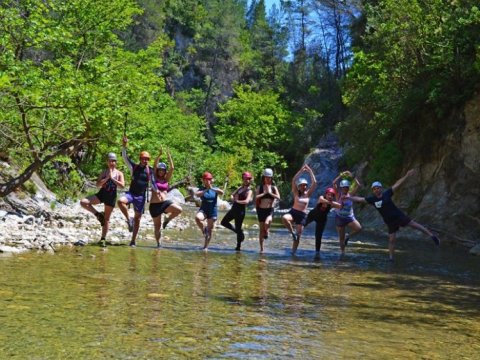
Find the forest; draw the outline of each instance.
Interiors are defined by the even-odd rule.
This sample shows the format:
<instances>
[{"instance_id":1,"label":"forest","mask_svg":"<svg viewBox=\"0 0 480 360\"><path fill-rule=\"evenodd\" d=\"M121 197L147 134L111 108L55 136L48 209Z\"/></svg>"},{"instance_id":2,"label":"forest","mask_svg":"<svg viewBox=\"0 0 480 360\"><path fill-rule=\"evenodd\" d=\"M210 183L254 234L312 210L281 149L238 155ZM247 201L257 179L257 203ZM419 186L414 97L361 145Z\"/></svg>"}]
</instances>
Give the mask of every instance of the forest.
<instances>
[{"instance_id":1,"label":"forest","mask_svg":"<svg viewBox=\"0 0 480 360\"><path fill-rule=\"evenodd\" d=\"M1 177L0 195L4 196L27 183L35 171L61 199L79 196L86 179L94 179L105 165L105 157L108 152L120 153L122 136L129 138L129 154L134 159L142 149L156 156L162 145L171 151L176 166L175 181L188 177L197 180L206 169L231 187L238 185L243 171L248 170L258 176L264 167L274 168L278 183L286 183L323 136L335 131L346 151L345 168L366 162L367 180L379 177L388 182L397 177L414 152L428 158L434 145L462 124L450 116L453 110L461 108L478 89L480 77L480 12L478 0L285 0L267 10L264 0L112 0L108 1L76 0L3 0L0 5L0 158L20 168L18 176Z\"/></svg>"}]
</instances>

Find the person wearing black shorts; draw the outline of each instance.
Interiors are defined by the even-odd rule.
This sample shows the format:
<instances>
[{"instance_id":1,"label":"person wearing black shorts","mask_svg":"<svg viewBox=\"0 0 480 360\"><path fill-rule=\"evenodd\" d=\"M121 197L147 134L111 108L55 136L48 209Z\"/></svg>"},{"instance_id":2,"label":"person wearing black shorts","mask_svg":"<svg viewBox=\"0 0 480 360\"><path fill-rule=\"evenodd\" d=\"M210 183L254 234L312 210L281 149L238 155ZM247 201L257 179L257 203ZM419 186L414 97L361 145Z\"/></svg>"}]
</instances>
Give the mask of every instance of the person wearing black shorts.
<instances>
[{"instance_id":1,"label":"person wearing black shorts","mask_svg":"<svg viewBox=\"0 0 480 360\"><path fill-rule=\"evenodd\" d=\"M280 200L280 194L278 189L273 182L273 170L267 167L263 172L260 185L256 189L256 209L259 226L259 235L260 253L264 253L264 242L269 236L269 232L270 226L273 220L274 202Z\"/></svg>"},{"instance_id":2,"label":"person wearing black shorts","mask_svg":"<svg viewBox=\"0 0 480 360\"><path fill-rule=\"evenodd\" d=\"M408 226L418 230L429 236L438 247L440 244L440 239L425 227L411 219L400 210L395 204L392 199L393 194L404 182L407 178L415 174L415 170L411 169L403 177L396 181L392 187L384 191L382 184L378 181L373 182L371 186L373 195L368 197L351 196L352 201L367 203L373 205L381 215L388 228L389 236L389 260L393 262L395 248L396 236L396 232L402 227Z\"/></svg>"},{"instance_id":3,"label":"person wearing black shorts","mask_svg":"<svg viewBox=\"0 0 480 360\"><path fill-rule=\"evenodd\" d=\"M106 245L105 241L109 226L109 220L112 212L115 206L117 194L117 187L123 188L125 184L124 178L124 174L116 168L117 158L115 153L109 153L107 157L107 169L102 172L97 179L96 186L100 188L99 192L96 194L85 198L80 201L82 207L96 216L102 227L102 233L100 243L102 247ZM99 203L104 203L104 212L98 212L93 205L101 204Z\"/></svg>"},{"instance_id":4,"label":"person wearing black shorts","mask_svg":"<svg viewBox=\"0 0 480 360\"><path fill-rule=\"evenodd\" d=\"M246 206L252 199L252 191L250 187L250 183L252 179L252 176L250 172L244 172L242 175L242 186L237 189L232 193L231 198L233 204L230 210L226 213L221 222L221 225L229 229L237 234L237 242L236 251L241 251L241 243L244 241L245 237L242 227L246 211ZM235 227L230 223L233 219L235 223Z\"/></svg>"}]
</instances>

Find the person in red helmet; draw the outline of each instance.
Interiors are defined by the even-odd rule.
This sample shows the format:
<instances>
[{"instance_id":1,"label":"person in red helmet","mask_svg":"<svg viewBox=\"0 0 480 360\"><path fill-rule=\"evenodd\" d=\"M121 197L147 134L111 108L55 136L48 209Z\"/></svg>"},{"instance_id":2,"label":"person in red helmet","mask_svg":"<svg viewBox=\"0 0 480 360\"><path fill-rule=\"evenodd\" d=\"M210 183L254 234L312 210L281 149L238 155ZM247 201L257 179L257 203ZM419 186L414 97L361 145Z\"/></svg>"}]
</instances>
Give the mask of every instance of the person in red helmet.
<instances>
[{"instance_id":1,"label":"person in red helmet","mask_svg":"<svg viewBox=\"0 0 480 360\"><path fill-rule=\"evenodd\" d=\"M319 259L322 238L324 229L327 221L328 214L332 208L340 208L341 204L335 201L336 193L335 189L331 188L327 188L324 194L319 197L316 207L309 212L305 223L305 227L310 223L314 221L316 222L315 231L315 252L316 250L315 258Z\"/></svg>"},{"instance_id":2,"label":"person in red helmet","mask_svg":"<svg viewBox=\"0 0 480 360\"><path fill-rule=\"evenodd\" d=\"M242 226L246 211L246 205L251 202L253 194L250 184L252 179L252 176L250 172L244 172L242 175L242 186L237 189L232 193L231 198L233 204L230 210L226 213L221 222L221 225L229 229L237 234L237 242L236 251L241 251L241 244L245 238ZM235 227L230 223L233 219L235 222Z\"/></svg>"},{"instance_id":3,"label":"person in red helmet","mask_svg":"<svg viewBox=\"0 0 480 360\"><path fill-rule=\"evenodd\" d=\"M129 231L132 232L132 236L130 246L135 247L136 245L136 238L138 233L141 217L143 213L147 196L145 196L150 183L153 192L157 192L154 175L154 169L147 164L150 159L150 154L146 151L140 152L140 162L138 165L127 156L126 148L128 141L127 137L123 137L123 141L122 156L127 166L130 170L132 178L129 189L117 202L120 210L125 217L127 222ZM134 209L134 218L129 218L128 208L127 206L132 202Z\"/></svg>"},{"instance_id":4,"label":"person in red helmet","mask_svg":"<svg viewBox=\"0 0 480 360\"><path fill-rule=\"evenodd\" d=\"M203 233L205 240L203 250L207 251L209 243L210 242L213 228L218 216L217 203L218 195L223 195L223 191L219 188L213 187L213 176L210 172L205 172L202 177L203 186L195 193L196 196L201 198L201 203L199 211L197 213L195 218L197 225Z\"/></svg>"}]
</instances>

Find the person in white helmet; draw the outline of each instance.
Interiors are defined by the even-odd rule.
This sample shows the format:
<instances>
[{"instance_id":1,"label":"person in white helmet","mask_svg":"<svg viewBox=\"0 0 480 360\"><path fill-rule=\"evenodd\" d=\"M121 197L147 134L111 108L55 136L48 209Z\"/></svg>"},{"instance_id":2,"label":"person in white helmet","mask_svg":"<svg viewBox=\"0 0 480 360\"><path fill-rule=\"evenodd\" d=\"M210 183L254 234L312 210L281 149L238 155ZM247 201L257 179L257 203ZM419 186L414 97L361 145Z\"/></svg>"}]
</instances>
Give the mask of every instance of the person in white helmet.
<instances>
[{"instance_id":1,"label":"person in white helmet","mask_svg":"<svg viewBox=\"0 0 480 360\"><path fill-rule=\"evenodd\" d=\"M278 189L273 182L273 170L267 167L263 172L260 185L256 189L256 206L257 216L259 223L259 235L260 253L264 253L264 240L269 237L269 231L273 218L273 210L274 202L280 200L280 194Z\"/></svg>"},{"instance_id":2,"label":"person in white helmet","mask_svg":"<svg viewBox=\"0 0 480 360\"><path fill-rule=\"evenodd\" d=\"M307 217L307 210L310 199L311 196L316 187L316 181L315 176L311 168L305 164L295 175L292 181L292 193L294 197L294 202L292 207L289 212L282 217L282 222L292 235L293 244L292 245L292 256L296 253ZM307 179L300 176L305 172L308 174L312 185L308 187L308 183Z\"/></svg>"},{"instance_id":3,"label":"person in white helmet","mask_svg":"<svg viewBox=\"0 0 480 360\"><path fill-rule=\"evenodd\" d=\"M360 183L357 178L352 175L350 171L346 171L339 174L333 181L333 186L337 194L337 202L340 203L341 207L335 210L336 214L335 220L342 256L345 252L345 248L350 238L361 231L362 227L358 220L354 217L353 203L351 196L360 185ZM346 227L348 226L350 230L348 236L346 233ZM347 179L353 179L353 183L349 180ZM355 189L351 192L351 187Z\"/></svg>"},{"instance_id":4,"label":"person in white helmet","mask_svg":"<svg viewBox=\"0 0 480 360\"><path fill-rule=\"evenodd\" d=\"M404 182L407 178L415 174L415 170L411 169L401 178L394 183L391 188L384 190L383 185L378 181L373 182L371 186L373 195L366 197L360 197L354 196L350 197L353 201L371 204L378 210L388 228L389 238L389 260L393 261L395 248L396 236L396 232L402 227L408 226L418 230L429 236L438 247L440 244L440 240L429 230L425 227L411 219L400 210L394 203L392 199L393 194Z\"/></svg>"},{"instance_id":5,"label":"person in white helmet","mask_svg":"<svg viewBox=\"0 0 480 360\"><path fill-rule=\"evenodd\" d=\"M117 187L123 188L125 185L124 174L116 168L117 162L117 158L115 153L109 153L107 156L107 167L99 176L95 185L100 188L99 192L96 194L85 198L80 201L81 206L88 211L95 215L95 216L102 226L102 231L100 243L102 247L106 247L106 237L109 227L109 220L112 212L115 206L117 195ZM98 212L93 206L101 203L104 203L104 212Z\"/></svg>"}]
</instances>

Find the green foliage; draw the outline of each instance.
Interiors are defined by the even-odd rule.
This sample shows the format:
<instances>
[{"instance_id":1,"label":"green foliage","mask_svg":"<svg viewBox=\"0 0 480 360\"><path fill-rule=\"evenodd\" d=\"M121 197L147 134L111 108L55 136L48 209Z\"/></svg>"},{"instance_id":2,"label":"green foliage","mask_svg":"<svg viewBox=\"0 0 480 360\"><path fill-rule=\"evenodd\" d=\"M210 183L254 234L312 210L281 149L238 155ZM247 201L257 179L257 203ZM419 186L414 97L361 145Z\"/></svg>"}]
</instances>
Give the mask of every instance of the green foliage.
<instances>
[{"instance_id":1,"label":"green foliage","mask_svg":"<svg viewBox=\"0 0 480 360\"><path fill-rule=\"evenodd\" d=\"M264 167L271 167L281 169L287 166L281 154L281 148L291 141L290 130L297 125L292 122L291 114L284 107L279 100L279 96L273 92L253 92L249 86L237 86L235 90L235 97L220 106L220 110L216 114L218 121L215 127L218 149L224 153L237 155L236 167L249 170L259 174Z\"/></svg>"},{"instance_id":2,"label":"green foliage","mask_svg":"<svg viewBox=\"0 0 480 360\"><path fill-rule=\"evenodd\" d=\"M397 153L409 153L421 146L437 140L459 125L451 122L447 115L451 109L462 105L465 100L470 97L480 77L478 69L478 53L480 42L478 2L471 0L446 2L441 0L422 1L402 0L382 0L366 7L366 24L361 48L356 49L353 64L344 85L344 101L350 108L350 118L336 126L343 140L352 145L351 160L370 159L373 173L382 172L387 179L398 170L401 158Z\"/></svg>"}]
</instances>

